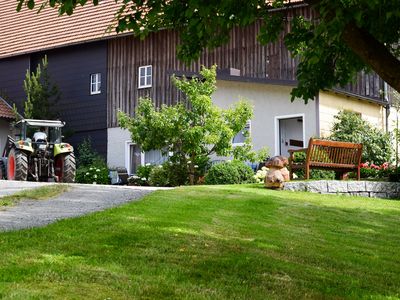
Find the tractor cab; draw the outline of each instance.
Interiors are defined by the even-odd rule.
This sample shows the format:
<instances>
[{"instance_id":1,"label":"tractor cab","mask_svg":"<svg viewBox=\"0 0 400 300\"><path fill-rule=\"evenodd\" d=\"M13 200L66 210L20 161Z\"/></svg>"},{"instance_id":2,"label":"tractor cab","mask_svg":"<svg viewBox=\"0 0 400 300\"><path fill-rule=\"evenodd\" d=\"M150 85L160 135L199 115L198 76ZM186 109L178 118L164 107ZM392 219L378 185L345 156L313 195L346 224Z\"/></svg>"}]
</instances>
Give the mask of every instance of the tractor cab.
<instances>
[{"instance_id":1,"label":"tractor cab","mask_svg":"<svg viewBox=\"0 0 400 300\"><path fill-rule=\"evenodd\" d=\"M62 140L61 128L64 127L65 123L58 121L44 120L24 119L14 124L15 138L16 142L21 142L21 146L23 141L28 147L30 143L33 150L37 156L44 157L51 157L54 153L54 145L61 144Z\"/></svg>"},{"instance_id":2,"label":"tractor cab","mask_svg":"<svg viewBox=\"0 0 400 300\"><path fill-rule=\"evenodd\" d=\"M61 130L63 126L64 128L65 123L60 121L42 120L24 119L14 124L14 135L16 141L22 140L26 141L27 140L31 140L32 142L35 132L39 132L44 127L44 132L47 137L46 141L53 144L58 144L62 142L62 137Z\"/></svg>"}]
</instances>

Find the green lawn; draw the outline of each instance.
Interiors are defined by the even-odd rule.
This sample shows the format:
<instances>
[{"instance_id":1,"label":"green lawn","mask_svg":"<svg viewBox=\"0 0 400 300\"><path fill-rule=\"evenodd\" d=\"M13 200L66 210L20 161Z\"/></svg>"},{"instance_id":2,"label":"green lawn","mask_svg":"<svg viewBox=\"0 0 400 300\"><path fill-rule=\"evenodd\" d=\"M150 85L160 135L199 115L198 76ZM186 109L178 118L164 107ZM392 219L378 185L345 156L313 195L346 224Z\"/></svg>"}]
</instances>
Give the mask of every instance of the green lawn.
<instances>
[{"instance_id":1,"label":"green lawn","mask_svg":"<svg viewBox=\"0 0 400 300\"><path fill-rule=\"evenodd\" d=\"M256 299L341 298L396 299L400 297L400 201L383 200L273 191L250 185L240 186L187 187L153 193L142 201L77 219L64 220L44 228L5 233L0 233L0 299L161 299L165 298L186 299Z\"/></svg>"}]
</instances>

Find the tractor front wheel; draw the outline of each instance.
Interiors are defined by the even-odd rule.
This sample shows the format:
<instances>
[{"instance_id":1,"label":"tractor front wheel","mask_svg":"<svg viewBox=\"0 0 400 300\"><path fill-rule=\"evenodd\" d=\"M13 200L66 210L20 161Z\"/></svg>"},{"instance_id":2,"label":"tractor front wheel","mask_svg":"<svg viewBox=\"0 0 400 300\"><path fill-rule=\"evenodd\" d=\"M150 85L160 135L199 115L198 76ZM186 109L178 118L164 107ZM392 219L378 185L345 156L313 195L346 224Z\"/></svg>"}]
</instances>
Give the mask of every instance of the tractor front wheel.
<instances>
[{"instance_id":1,"label":"tractor front wheel","mask_svg":"<svg viewBox=\"0 0 400 300\"><path fill-rule=\"evenodd\" d=\"M55 171L55 175L58 177L58 182L71 183L75 181L76 170L76 166L75 157L73 153L69 153L65 154L59 154L55 159L54 167Z\"/></svg>"},{"instance_id":2,"label":"tractor front wheel","mask_svg":"<svg viewBox=\"0 0 400 300\"><path fill-rule=\"evenodd\" d=\"M9 153L8 155L7 164L7 179L10 180L26 181L27 180L28 170L28 161L27 154L24 152L14 148L12 148Z\"/></svg>"}]
</instances>

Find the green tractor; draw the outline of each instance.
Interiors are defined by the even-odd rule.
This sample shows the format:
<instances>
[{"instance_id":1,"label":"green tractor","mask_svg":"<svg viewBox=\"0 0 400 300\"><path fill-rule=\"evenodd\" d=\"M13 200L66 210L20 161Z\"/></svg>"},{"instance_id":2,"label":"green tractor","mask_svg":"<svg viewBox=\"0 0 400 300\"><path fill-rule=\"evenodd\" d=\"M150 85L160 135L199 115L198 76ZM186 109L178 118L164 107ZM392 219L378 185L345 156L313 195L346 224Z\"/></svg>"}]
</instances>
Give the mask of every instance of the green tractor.
<instances>
[{"instance_id":1,"label":"green tractor","mask_svg":"<svg viewBox=\"0 0 400 300\"><path fill-rule=\"evenodd\" d=\"M23 119L13 125L14 137L8 136L7 144L0 159L0 179L24 181L28 180L39 181L53 181L71 183L75 181L76 167L74 152L73 148L70 144L62 142L62 128L66 123L59 121Z\"/></svg>"}]
</instances>

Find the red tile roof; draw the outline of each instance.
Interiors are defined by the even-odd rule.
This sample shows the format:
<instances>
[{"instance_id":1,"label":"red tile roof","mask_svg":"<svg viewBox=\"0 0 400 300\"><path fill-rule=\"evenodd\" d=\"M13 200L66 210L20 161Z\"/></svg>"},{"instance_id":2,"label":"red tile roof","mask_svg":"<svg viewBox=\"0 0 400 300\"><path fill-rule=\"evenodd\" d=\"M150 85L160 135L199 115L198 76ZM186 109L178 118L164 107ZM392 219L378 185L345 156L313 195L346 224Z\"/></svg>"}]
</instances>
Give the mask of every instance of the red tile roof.
<instances>
[{"instance_id":1,"label":"red tile roof","mask_svg":"<svg viewBox=\"0 0 400 300\"><path fill-rule=\"evenodd\" d=\"M79 6L71 16L63 15L59 17L57 9L47 7L39 13L36 12L43 0L36 0L36 6L33 11L24 6L20 12L16 12L17 1L7 0L0 0L0 28L1 32L0 41L0 59L3 58L13 56L70 45L78 44L112 37L116 35L115 29L107 31L108 26L117 24L113 17L121 6L121 1L103 0L95 7L90 1L83 7ZM293 3L303 2L303 0L287 0L286 3Z\"/></svg>"},{"instance_id":2,"label":"red tile roof","mask_svg":"<svg viewBox=\"0 0 400 300\"><path fill-rule=\"evenodd\" d=\"M15 119L15 116L13 111L10 105L7 103L1 98L0 99L0 118Z\"/></svg>"},{"instance_id":3,"label":"red tile roof","mask_svg":"<svg viewBox=\"0 0 400 300\"><path fill-rule=\"evenodd\" d=\"M106 38L110 36L116 35L115 30L107 31L108 26L113 23L114 16L121 4L110 0L102 1L98 6L94 6L89 2L83 7L78 7L72 16L63 15L59 17L56 9L48 7L44 9L38 14L36 9L30 10L25 7L19 12L16 11L17 1L7 0L2 0L0 3L0 26L1 30L0 45L0 58L18 55L68 45L77 44L88 41L93 41Z\"/></svg>"}]
</instances>

